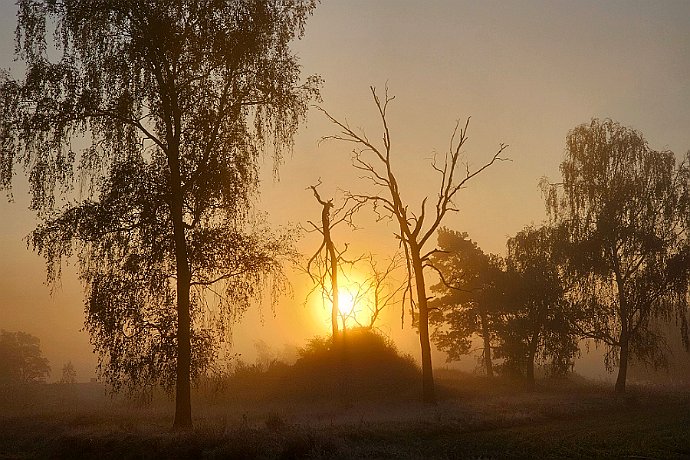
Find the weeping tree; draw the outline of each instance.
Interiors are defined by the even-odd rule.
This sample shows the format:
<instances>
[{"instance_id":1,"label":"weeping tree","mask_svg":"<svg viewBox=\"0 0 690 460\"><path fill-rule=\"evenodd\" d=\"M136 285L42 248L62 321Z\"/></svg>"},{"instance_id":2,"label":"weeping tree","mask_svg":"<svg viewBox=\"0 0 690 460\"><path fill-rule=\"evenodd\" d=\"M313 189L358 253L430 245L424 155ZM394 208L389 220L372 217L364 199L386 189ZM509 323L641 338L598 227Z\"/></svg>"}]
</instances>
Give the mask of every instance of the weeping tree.
<instances>
[{"instance_id":1,"label":"weeping tree","mask_svg":"<svg viewBox=\"0 0 690 460\"><path fill-rule=\"evenodd\" d=\"M381 99L374 88L370 87L372 97L378 113L382 131L380 143L371 140L360 130L354 129L345 121L340 121L324 110L324 114L341 131L337 134L326 138L343 141L354 145L352 160L354 167L362 172L364 178L370 181L375 190L369 194L352 194L353 198L362 202L372 203L378 213L389 217L396 222L398 229L395 235L404 251L408 281L404 295L411 305L419 332L420 340L424 402L435 403L436 399L431 358L431 348L429 330L429 310L425 269L430 268L430 257L435 251L431 244L434 235L448 213L457 211L454 201L458 193L475 177L501 159L501 155L507 146L502 143L486 163L473 170L463 160L462 150L466 143L469 119L463 124L457 121L450 139L449 150L440 158L434 158L430 167L439 175L436 187L436 196L424 198L416 211L410 208L410 203L405 199L396 174L396 160L401 160L393 150L387 115L388 106L393 99L386 90Z\"/></svg>"},{"instance_id":2,"label":"weeping tree","mask_svg":"<svg viewBox=\"0 0 690 460\"><path fill-rule=\"evenodd\" d=\"M687 163L677 164L673 152L652 150L640 133L610 120L593 120L577 127L567 135L565 160L561 163L562 182L557 184L543 183L551 218L565 227L570 239L569 269L577 281L570 290L576 305L575 325L581 335L606 345L605 365L611 370L618 365L618 372L615 388L619 393L625 391L628 364L631 357L656 364L663 364L664 337L654 326L658 320L676 320L681 327L684 343L688 345L687 292L690 270L690 251L686 224L690 201Z\"/></svg>"},{"instance_id":3,"label":"weeping tree","mask_svg":"<svg viewBox=\"0 0 690 460\"><path fill-rule=\"evenodd\" d=\"M268 233L248 212L258 185L257 159L264 151L272 151L277 167L313 97L318 97L319 78L311 77L301 84L298 61L290 49L290 42L303 34L305 21L315 6L315 0L267 0L245 1L215 0L18 0L17 56L25 65L24 77L17 80L5 72L0 83L0 185L9 190L16 165L27 172L32 196L31 207L42 221L28 241L46 259L49 281L59 278L61 261L76 255L86 292L86 328L100 357L101 372L115 387L162 383L176 389L175 428L191 427L190 380L213 360L226 326L258 296L267 281L278 290L283 280L279 258L292 254L289 236Z\"/></svg>"}]
</instances>

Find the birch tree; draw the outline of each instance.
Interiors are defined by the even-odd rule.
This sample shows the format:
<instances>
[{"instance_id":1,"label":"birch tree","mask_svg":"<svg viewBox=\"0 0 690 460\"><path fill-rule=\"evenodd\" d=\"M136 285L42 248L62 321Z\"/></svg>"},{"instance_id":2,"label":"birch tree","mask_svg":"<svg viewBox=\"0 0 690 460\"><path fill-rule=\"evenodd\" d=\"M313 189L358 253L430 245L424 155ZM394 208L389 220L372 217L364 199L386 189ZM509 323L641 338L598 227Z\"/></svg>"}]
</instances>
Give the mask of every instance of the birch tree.
<instances>
[{"instance_id":1,"label":"birch tree","mask_svg":"<svg viewBox=\"0 0 690 460\"><path fill-rule=\"evenodd\" d=\"M175 428L191 427L190 380L214 358L214 341L223 337L225 325L259 295L265 278L281 279L280 257L290 252L288 237L263 237L265 230L248 224L249 208L258 189L257 158L270 148L278 165L318 89L319 79L313 76L301 84L298 60L289 48L292 40L300 37L316 0L170 0L18 0L17 57L26 65L23 79L17 80L5 73L0 82L0 185L8 190L16 166L22 167L30 181L32 205L42 222L30 237L31 246L46 258L49 280L59 278L61 261L75 254L86 291L86 328L99 355L101 372L117 387L125 382L136 386L152 381L176 388ZM217 293L220 315L212 320L203 318L207 292Z\"/></svg>"}]
</instances>

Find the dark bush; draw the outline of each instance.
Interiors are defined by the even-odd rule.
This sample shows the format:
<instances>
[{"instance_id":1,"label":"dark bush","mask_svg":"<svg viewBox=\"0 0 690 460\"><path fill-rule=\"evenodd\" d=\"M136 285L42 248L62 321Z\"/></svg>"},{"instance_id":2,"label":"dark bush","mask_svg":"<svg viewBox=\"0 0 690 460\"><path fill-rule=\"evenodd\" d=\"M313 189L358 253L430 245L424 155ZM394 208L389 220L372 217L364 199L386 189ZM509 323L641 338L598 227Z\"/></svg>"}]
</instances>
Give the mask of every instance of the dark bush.
<instances>
[{"instance_id":1,"label":"dark bush","mask_svg":"<svg viewBox=\"0 0 690 460\"><path fill-rule=\"evenodd\" d=\"M340 334L335 340L320 338L312 339L304 349L300 350L300 357L292 368L297 383L301 383L302 387L296 390L301 393L315 397L326 397L334 395L346 396L353 400L385 399L414 394L419 382L419 370L411 355L400 355L394 344L384 336L374 331L366 329L353 329Z\"/></svg>"},{"instance_id":2,"label":"dark bush","mask_svg":"<svg viewBox=\"0 0 690 460\"><path fill-rule=\"evenodd\" d=\"M334 342L331 338L315 337L300 351L298 360L292 366L276 361L266 366L239 364L222 385L215 386L222 389L223 397L239 400L280 400L285 401L342 400L346 402L414 398L419 389L420 371L410 355L400 355L393 343L381 334L367 329L352 329L338 336Z\"/></svg>"}]
</instances>

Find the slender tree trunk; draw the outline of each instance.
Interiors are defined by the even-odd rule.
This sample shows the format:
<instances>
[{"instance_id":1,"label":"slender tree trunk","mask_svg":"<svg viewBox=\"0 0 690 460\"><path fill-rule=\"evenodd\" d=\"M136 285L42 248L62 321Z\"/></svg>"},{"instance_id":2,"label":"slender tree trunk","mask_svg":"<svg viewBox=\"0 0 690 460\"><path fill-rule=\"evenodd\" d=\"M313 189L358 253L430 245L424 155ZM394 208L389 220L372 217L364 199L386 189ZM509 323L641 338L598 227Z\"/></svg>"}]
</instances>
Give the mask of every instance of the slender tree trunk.
<instances>
[{"instance_id":1,"label":"slender tree trunk","mask_svg":"<svg viewBox=\"0 0 690 460\"><path fill-rule=\"evenodd\" d=\"M615 387L616 393L624 393L626 384L629 352L629 329L628 306L624 279L621 272L616 248L612 246L611 251L614 269L615 278L618 290L619 309L618 313L621 321L621 330L619 342L620 346L619 363L619 369Z\"/></svg>"},{"instance_id":2,"label":"slender tree trunk","mask_svg":"<svg viewBox=\"0 0 690 460\"><path fill-rule=\"evenodd\" d=\"M187 257L187 248L183 215L183 197L182 193L178 150L171 150L169 157L169 163L171 171L171 185L172 189L171 210L175 247L177 278L177 358L176 381L176 409L173 427L177 429L187 429L192 426L191 405L191 328L190 305L190 293L191 273Z\"/></svg>"},{"instance_id":3,"label":"slender tree trunk","mask_svg":"<svg viewBox=\"0 0 690 460\"><path fill-rule=\"evenodd\" d=\"M331 238L330 231L331 227L330 220L330 211L333 205L331 201L322 201L314 186L314 192L317 199L323 207L322 212L322 229L327 253L329 259L331 274L332 300L331 322L332 328L332 340L335 345L337 339L338 331L339 302L338 289L338 261L334 244Z\"/></svg>"},{"instance_id":4,"label":"slender tree trunk","mask_svg":"<svg viewBox=\"0 0 690 460\"><path fill-rule=\"evenodd\" d=\"M335 252L334 246L329 236L327 243L327 247L329 255L331 267L332 302L331 323L332 321L332 335L334 342L338 334L339 299L338 278L338 263ZM345 326L343 322L343 329Z\"/></svg>"},{"instance_id":5,"label":"slender tree trunk","mask_svg":"<svg viewBox=\"0 0 690 460\"><path fill-rule=\"evenodd\" d=\"M341 385L340 394L343 404L348 408L352 403L352 393L350 389L351 385L350 378L351 372L350 359L348 347L348 340L346 328L343 326L337 350L339 351L340 359L340 371L341 375L339 380Z\"/></svg>"},{"instance_id":6,"label":"slender tree trunk","mask_svg":"<svg viewBox=\"0 0 690 460\"><path fill-rule=\"evenodd\" d=\"M484 361L485 370L487 377L491 378L494 376L492 363L491 340L490 333L488 325L488 318L485 311L480 312L480 318L481 324L484 349L483 357Z\"/></svg>"},{"instance_id":7,"label":"slender tree trunk","mask_svg":"<svg viewBox=\"0 0 690 460\"><path fill-rule=\"evenodd\" d=\"M620 340L619 368L615 387L615 391L618 393L624 393L626 389L626 384L629 355L629 339L626 327L622 329Z\"/></svg>"},{"instance_id":8,"label":"slender tree trunk","mask_svg":"<svg viewBox=\"0 0 690 460\"><path fill-rule=\"evenodd\" d=\"M527 365L526 374L527 383L531 386L535 386L535 358L539 340L539 336L536 332L531 338L529 345Z\"/></svg>"},{"instance_id":9,"label":"slender tree trunk","mask_svg":"<svg viewBox=\"0 0 690 460\"><path fill-rule=\"evenodd\" d=\"M414 275L417 294L417 305L419 312L418 324L420 339L422 367L423 389L423 402L430 404L436 404L436 398L432 364L431 351L429 332L429 313L423 271L423 267L418 248L412 246L410 250L412 258Z\"/></svg>"},{"instance_id":10,"label":"slender tree trunk","mask_svg":"<svg viewBox=\"0 0 690 460\"><path fill-rule=\"evenodd\" d=\"M534 356L531 352L528 357L526 372L526 379L527 383L530 387L535 385L534 360Z\"/></svg>"}]
</instances>

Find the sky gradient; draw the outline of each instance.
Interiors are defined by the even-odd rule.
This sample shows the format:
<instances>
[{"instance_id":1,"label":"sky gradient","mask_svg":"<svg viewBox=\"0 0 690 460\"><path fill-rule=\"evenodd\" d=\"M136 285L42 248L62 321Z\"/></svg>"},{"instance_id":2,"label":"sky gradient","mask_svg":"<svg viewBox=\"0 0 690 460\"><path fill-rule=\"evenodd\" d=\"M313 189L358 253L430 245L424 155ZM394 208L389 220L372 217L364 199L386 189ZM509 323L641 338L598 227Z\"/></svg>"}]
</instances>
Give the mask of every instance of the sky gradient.
<instances>
[{"instance_id":1,"label":"sky gradient","mask_svg":"<svg viewBox=\"0 0 690 460\"><path fill-rule=\"evenodd\" d=\"M594 117L611 118L641 131L654 149L671 149L680 157L690 146L690 1L580 1L492 1L324 0L309 20L304 38L294 45L306 75L317 73L325 79L322 107L336 117L364 130L371 139L380 139L380 125L368 88L372 84L382 91L386 84L395 99L389 108L393 153L404 197L414 204L435 192L436 177L428 164L434 153L445 153L455 121L472 116L465 153L471 168L484 164L502 143L510 144L504 155L512 160L497 164L469 183L457 202L460 212L450 216L444 225L470 234L486 252L504 253L506 239L526 225L546 219L538 182L544 176L557 180L567 131ZM67 267L62 284L51 296L41 258L27 250L24 239L36 222L28 207L27 187L19 169L12 204L0 198L0 329L27 331L39 337L53 368L53 378L59 379L63 362L74 361L80 380L88 380L95 362L85 332L79 332L83 324L82 293L72 267ZM272 179L270 155L266 157L258 211L267 212L273 225L296 224L319 218L320 209L307 187L322 179L322 196L336 195L336 189L369 190L350 166L349 145L319 139L337 131L320 112L313 110L297 138L293 156L280 167L280 181ZM268 306L250 311L234 332L234 351L253 361L255 341L262 340L279 350L285 342L300 346L308 337L329 332L328 313L316 300L303 305L309 279L295 273L293 298L281 299L274 314ZM335 239L352 243L352 253L373 252L383 258L395 252L394 227L362 213L356 233L341 227ZM18 71L22 64L12 60L15 6L5 1L0 6L0 67ZM399 306L383 318L382 329L392 335L402 349L418 357L418 342L408 319L401 330ZM316 235L306 235L299 248L308 255L319 246ZM434 365L442 365L443 356L438 354Z\"/></svg>"}]
</instances>

